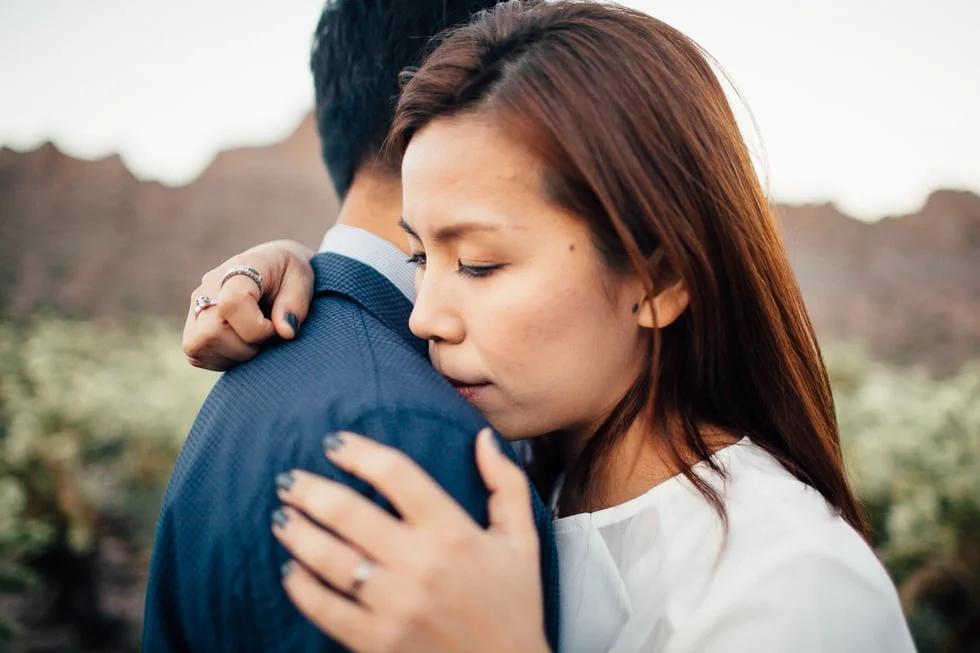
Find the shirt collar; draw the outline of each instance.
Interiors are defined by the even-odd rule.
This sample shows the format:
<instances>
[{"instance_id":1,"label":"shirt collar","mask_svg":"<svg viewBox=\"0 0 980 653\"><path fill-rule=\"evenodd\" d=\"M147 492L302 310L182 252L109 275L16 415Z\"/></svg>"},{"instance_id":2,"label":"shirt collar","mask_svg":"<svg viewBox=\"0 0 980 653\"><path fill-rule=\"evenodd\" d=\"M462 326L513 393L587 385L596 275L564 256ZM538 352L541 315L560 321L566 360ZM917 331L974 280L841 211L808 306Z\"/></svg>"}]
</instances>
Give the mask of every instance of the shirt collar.
<instances>
[{"instance_id":1,"label":"shirt collar","mask_svg":"<svg viewBox=\"0 0 980 653\"><path fill-rule=\"evenodd\" d=\"M314 297L332 294L345 296L373 315L384 325L400 336L423 357L428 358L428 343L412 334L408 326L412 303L384 276L375 269L350 257L332 252L316 254L310 261L315 276Z\"/></svg>"},{"instance_id":2,"label":"shirt collar","mask_svg":"<svg viewBox=\"0 0 980 653\"><path fill-rule=\"evenodd\" d=\"M327 231L321 244L320 252L337 254L350 258L370 267L386 278L394 286L411 302L415 302L415 270L411 263L407 262L405 254L389 242L366 230L348 225L337 224Z\"/></svg>"}]
</instances>

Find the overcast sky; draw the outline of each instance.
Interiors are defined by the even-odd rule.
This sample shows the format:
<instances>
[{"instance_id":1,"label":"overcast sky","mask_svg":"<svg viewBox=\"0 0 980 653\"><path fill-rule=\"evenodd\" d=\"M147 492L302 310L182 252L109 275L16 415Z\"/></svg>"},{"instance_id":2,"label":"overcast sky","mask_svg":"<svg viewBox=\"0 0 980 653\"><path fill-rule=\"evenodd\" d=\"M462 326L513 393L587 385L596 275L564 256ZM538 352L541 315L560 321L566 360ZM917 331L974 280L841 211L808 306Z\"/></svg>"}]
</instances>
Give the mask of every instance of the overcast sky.
<instances>
[{"instance_id":1,"label":"overcast sky","mask_svg":"<svg viewBox=\"0 0 980 653\"><path fill-rule=\"evenodd\" d=\"M765 168L773 195L781 201L835 201L845 210L864 218L914 211L932 189L944 187L980 189L980 0L633 0L628 2L683 30L711 52L732 77L757 122L766 158ZM323 0L1 0L0 13L0 145L25 151L49 139L71 155L91 160L117 151L137 176L177 185L194 179L220 148L274 142L290 132L311 104L311 83L307 67L310 38Z\"/></svg>"}]
</instances>

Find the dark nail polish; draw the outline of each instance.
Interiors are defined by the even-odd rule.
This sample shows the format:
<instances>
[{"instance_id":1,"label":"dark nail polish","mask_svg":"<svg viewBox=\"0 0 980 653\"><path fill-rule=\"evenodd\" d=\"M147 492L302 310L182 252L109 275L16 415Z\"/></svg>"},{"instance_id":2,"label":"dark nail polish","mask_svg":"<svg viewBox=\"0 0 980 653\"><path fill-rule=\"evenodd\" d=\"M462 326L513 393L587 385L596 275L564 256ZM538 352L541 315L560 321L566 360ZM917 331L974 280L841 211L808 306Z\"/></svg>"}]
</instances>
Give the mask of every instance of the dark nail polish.
<instances>
[{"instance_id":1,"label":"dark nail polish","mask_svg":"<svg viewBox=\"0 0 980 653\"><path fill-rule=\"evenodd\" d=\"M337 451L345 444L340 434L334 433L330 433L324 438L323 443L324 448L328 451Z\"/></svg>"},{"instance_id":2,"label":"dark nail polish","mask_svg":"<svg viewBox=\"0 0 980 653\"><path fill-rule=\"evenodd\" d=\"M294 335L298 334L299 328L299 322L297 316L291 312L287 312L285 315L285 319L292 329L294 333Z\"/></svg>"},{"instance_id":3,"label":"dark nail polish","mask_svg":"<svg viewBox=\"0 0 980 653\"><path fill-rule=\"evenodd\" d=\"M287 562L282 565L280 570L281 572L281 577L284 578L288 577L292 571L292 566L290 562Z\"/></svg>"},{"instance_id":4,"label":"dark nail polish","mask_svg":"<svg viewBox=\"0 0 980 653\"><path fill-rule=\"evenodd\" d=\"M272 514L272 521L275 527L284 528L288 522L289 518L287 514L281 509L276 509Z\"/></svg>"},{"instance_id":5,"label":"dark nail polish","mask_svg":"<svg viewBox=\"0 0 980 653\"><path fill-rule=\"evenodd\" d=\"M277 487L285 491L289 491L295 482L295 477L289 472L285 472L277 475L275 481Z\"/></svg>"}]
</instances>

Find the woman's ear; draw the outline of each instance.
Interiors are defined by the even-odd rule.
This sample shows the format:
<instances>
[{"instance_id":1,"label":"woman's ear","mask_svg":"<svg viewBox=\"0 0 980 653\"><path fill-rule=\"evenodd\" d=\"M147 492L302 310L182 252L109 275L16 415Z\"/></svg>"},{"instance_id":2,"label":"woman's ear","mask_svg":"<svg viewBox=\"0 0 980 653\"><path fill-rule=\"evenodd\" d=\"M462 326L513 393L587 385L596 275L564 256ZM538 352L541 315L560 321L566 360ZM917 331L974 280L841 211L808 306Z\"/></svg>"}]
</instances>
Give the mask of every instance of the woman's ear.
<instances>
[{"instance_id":1,"label":"woman's ear","mask_svg":"<svg viewBox=\"0 0 980 653\"><path fill-rule=\"evenodd\" d=\"M664 328L672 323L683 314L689 303L689 295L683 280L678 281L662 291L652 298L646 298L638 304L638 310L635 311L638 323L641 327L650 328Z\"/></svg>"}]
</instances>

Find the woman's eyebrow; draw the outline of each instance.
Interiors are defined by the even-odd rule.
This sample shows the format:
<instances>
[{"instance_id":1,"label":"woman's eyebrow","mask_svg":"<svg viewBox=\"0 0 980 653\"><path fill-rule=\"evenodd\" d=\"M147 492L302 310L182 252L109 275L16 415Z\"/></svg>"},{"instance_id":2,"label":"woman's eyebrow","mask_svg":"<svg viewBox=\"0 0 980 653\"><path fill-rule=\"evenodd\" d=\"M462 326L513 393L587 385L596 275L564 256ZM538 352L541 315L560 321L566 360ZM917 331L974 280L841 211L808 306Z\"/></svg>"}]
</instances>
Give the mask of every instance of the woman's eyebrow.
<instances>
[{"instance_id":1,"label":"woman's eyebrow","mask_svg":"<svg viewBox=\"0 0 980 653\"><path fill-rule=\"evenodd\" d=\"M434 237L434 241L438 243L443 243L457 240L470 233L477 231L499 231L501 226L483 222L464 222L446 226L436 230ZM421 240L418 235L412 228L403 218L399 218L399 226L410 236L418 240Z\"/></svg>"},{"instance_id":2,"label":"woman's eyebrow","mask_svg":"<svg viewBox=\"0 0 980 653\"><path fill-rule=\"evenodd\" d=\"M419 240L417 233L411 228L405 220L404 217L400 217L398 223L399 227L409 235L417 240Z\"/></svg>"}]
</instances>

